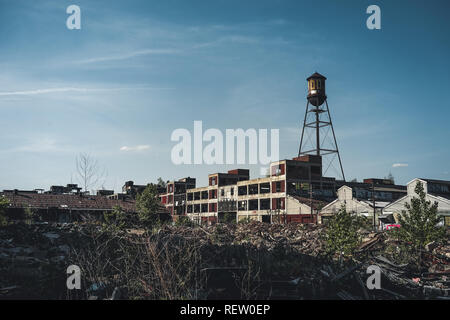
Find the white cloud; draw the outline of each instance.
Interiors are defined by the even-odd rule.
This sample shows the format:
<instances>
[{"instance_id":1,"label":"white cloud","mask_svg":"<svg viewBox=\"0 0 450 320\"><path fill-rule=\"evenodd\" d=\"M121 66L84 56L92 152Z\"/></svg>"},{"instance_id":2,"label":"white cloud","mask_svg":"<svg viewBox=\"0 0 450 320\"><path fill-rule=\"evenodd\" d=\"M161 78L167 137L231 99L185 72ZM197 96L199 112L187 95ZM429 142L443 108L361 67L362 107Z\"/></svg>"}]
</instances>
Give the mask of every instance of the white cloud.
<instances>
[{"instance_id":1,"label":"white cloud","mask_svg":"<svg viewBox=\"0 0 450 320\"><path fill-rule=\"evenodd\" d=\"M394 168L399 167L408 167L408 164L406 163L395 163L391 166Z\"/></svg>"},{"instance_id":2,"label":"white cloud","mask_svg":"<svg viewBox=\"0 0 450 320\"><path fill-rule=\"evenodd\" d=\"M139 145L135 146L122 146L120 149L120 151L141 151L150 149L150 146L148 145Z\"/></svg>"}]
</instances>

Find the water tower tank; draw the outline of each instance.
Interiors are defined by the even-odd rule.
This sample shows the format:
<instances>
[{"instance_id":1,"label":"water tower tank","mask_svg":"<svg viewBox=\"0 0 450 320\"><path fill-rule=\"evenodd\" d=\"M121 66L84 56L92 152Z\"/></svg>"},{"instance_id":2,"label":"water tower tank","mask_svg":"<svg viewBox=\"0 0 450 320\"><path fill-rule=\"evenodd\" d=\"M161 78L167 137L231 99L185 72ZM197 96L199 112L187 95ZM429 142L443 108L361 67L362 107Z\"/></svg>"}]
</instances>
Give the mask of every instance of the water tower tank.
<instances>
[{"instance_id":1,"label":"water tower tank","mask_svg":"<svg viewBox=\"0 0 450 320\"><path fill-rule=\"evenodd\" d=\"M325 83L326 79L327 78L322 75L316 72L307 78L308 88L308 93L307 98L311 104L317 107L323 104L326 98Z\"/></svg>"}]
</instances>

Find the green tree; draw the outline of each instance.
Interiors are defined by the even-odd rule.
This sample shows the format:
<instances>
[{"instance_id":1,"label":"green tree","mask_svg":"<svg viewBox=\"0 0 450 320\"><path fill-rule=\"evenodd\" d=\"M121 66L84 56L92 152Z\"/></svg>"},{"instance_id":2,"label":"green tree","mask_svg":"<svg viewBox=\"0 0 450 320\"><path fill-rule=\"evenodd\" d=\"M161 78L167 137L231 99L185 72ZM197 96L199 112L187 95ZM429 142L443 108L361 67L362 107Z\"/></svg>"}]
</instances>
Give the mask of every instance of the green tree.
<instances>
[{"instance_id":1,"label":"green tree","mask_svg":"<svg viewBox=\"0 0 450 320\"><path fill-rule=\"evenodd\" d=\"M140 222L147 227L153 227L157 225L162 222L160 218L161 205L157 190L155 185L149 183L142 193L138 194L136 198L136 208Z\"/></svg>"},{"instance_id":2,"label":"green tree","mask_svg":"<svg viewBox=\"0 0 450 320\"><path fill-rule=\"evenodd\" d=\"M194 225L193 221L186 216L179 216L175 223L176 226L182 226L189 227L193 227Z\"/></svg>"},{"instance_id":3,"label":"green tree","mask_svg":"<svg viewBox=\"0 0 450 320\"><path fill-rule=\"evenodd\" d=\"M6 215L6 209L9 205L9 200L5 197L4 196L0 196L0 226L2 226L6 225L8 221Z\"/></svg>"},{"instance_id":4,"label":"green tree","mask_svg":"<svg viewBox=\"0 0 450 320\"><path fill-rule=\"evenodd\" d=\"M441 219L438 214L438 202L431 203L431 201L427 201L423 186L421 182L418 182L415 188L415 191L419 197L413 197L411 200L411 204L405 203L405 206L408 212L403 210L401 215L399 215L399 222L401 227L394 231L400 240L410 243L414 249L421 250L425 247L425 245L433 241L440 241L446 238L446 231L444 226L440 227L438 225Z\"/></svg>"},{"instance_id":5,"label":"green tree","mask_svg":"<svg viewBox=\"0 0 450 320\"><path fill-rule=\"evenodd\" d=\"M108 211L104 213L104 218L106 227L110 229L115 229L122 230L126 228L127 224L127 216L125 212L120 206L116 205L117 206L114 206L113 210L108 212Z\"/></svg>"},{"instance_id":6,"label":"green tree","mask_svg":"<svg viewBox=\"0 0 450 320\"><path fill-rule=\"evenodd\" d=\"M157 180L157 185L160 187L166 187L167 185L166 181L165 183L164 181L160 176Z\"/></svg>"},{"instance_id":7,"label":"green tree","mask_svg":"<svg viewBox=\"0 0 450 320\"><path fill-rule=\"evenodd\" d=\"M224 214L222 220L223 220L222 222L227 224L232 223L236 223L236 218L235 214L233 214L228 212Z\"/></svg>"},{"instance_id":8,"label":"green tree","mask_svg":"<svg viewBox=\"0 0 450 320\"><path fill-rule=\"evenodd\" d=\"M35 220L37 219L37 215L36 210L30 207L26 207L25 209L24 207L24 215L26 223L30 224Z\"/></svg>"},{"instance_id":9,"label":"green tree","mask_svg":"<svg viewBox=\"0 0 450 320\"><path fill-rule=\"evenodd\" d=\"M361 237L358 232L362 224L361 218L354 214L347 213L345 206L342 206L340 210L335 214L331 218L327 223L327 229L325 235L326 248L328 253L332 254L339 253L340 256L351 256L361 241Z\"/></svg>"}]
</instances>

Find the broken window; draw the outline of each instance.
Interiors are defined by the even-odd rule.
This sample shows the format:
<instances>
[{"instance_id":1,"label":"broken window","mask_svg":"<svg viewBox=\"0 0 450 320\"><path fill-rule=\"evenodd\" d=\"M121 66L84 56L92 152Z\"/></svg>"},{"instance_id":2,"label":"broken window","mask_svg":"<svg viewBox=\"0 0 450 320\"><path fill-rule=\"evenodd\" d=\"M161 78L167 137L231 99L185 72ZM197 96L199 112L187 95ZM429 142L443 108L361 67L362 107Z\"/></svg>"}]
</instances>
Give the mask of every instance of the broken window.
<instances>
[{"instance_id":1,"label":"broken window","mask_svg":"<svg viewBox=\"0 0 450 320\"><path fill-rule=\"evenodd\" d=\"M238 195L247 195L247 186L239 186L238 189Z\"/></svg>"},{"instance_id":2,"label":"broken window","mask_svg":"<svg viewBox=\"0 0 450 320\"><path fill-rule=\"evenodd\" d=\"M260 193L262 194L271 192L270 191L270 183L268 182L266 183L261 183L260 186Z\"/></svg>"},{"instance_id":3,"label":"broken window","mask_svg":"<svg viewBox=\"0 0 450 320\"><path fill-rule=\"evenodd\" d=\"M256 199L252 200L249 200L248 202L249 210L258 210L258 200Z\"/></svg>"},{"instance_id":4,"label":"broken window","mask_svg":"<svg viewBox=\"0 0 450 320\"><path fill-rule=\"evenodd\" d=\"M260 199L260 210L270 210L270 199L266 198L268 199Z\"/></svg>"},{"instance_id":5,"label":"broken window","mask_svg":"<svg viewBox=\"0 0 450 320\"><path fill-rule=\"evenodd\" d=\"M247 209L247 201L245 200L241 201L238 201L238 210L241 211L246 211Z\"/></svg>"},{"instance_id":6,"label":"broken window","mask_svg":"<svg viewBox=\"0 0 450 320\"><path fill-rule=\"evenodd\" d=\"M252 195L254 194L258 194L258 184L251 184L253 185L249 185L248 188L248 194Z\"/></svg>"}]
</instances>

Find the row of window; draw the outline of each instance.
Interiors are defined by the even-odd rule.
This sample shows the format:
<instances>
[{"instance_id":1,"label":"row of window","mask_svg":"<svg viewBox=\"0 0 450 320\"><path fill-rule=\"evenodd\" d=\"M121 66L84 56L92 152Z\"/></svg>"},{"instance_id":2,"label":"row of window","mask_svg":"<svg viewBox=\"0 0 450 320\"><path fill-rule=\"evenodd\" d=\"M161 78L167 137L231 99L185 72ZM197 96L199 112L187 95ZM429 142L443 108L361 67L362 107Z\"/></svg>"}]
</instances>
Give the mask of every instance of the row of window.
<instances>
[{"instance_id":1,"label":"row of window","mask_svg":"<svg viewBox=\"0 0 450 320\"><path fill-rule=\"evenodd\" d=\"M257 211L270 210L285 209L285 198L266 198L262 199L257 199L238 201L237 204L237 211ZM206 203L202 204L187 205L186 210L187 213L208 213L217 212L218 207L216 203ZM234 205L232 209L235 209Z\"/></svg>"},{"instance_id":2,"label":"row of window","mask_svg":"<svg viewBox=\"0 0 450 320\"><path fill-rule=\"evenodd\" d=\"M284 192L285 188L284 181L278 181L272 182L272 190L271 188L270 182L257 184L246 185L242 186L238 186L238 196L246 195L250 195L270 193L272 191L272 193ZM202 191L187 193L187 201L213 199L217 199L217 191L215 188L214 190L204 191ZM225 198L225 189L220 189L220 196ZM233 187L229 189L231 196L234 196L235 191Z\"/></svg>"}]
</instances>

